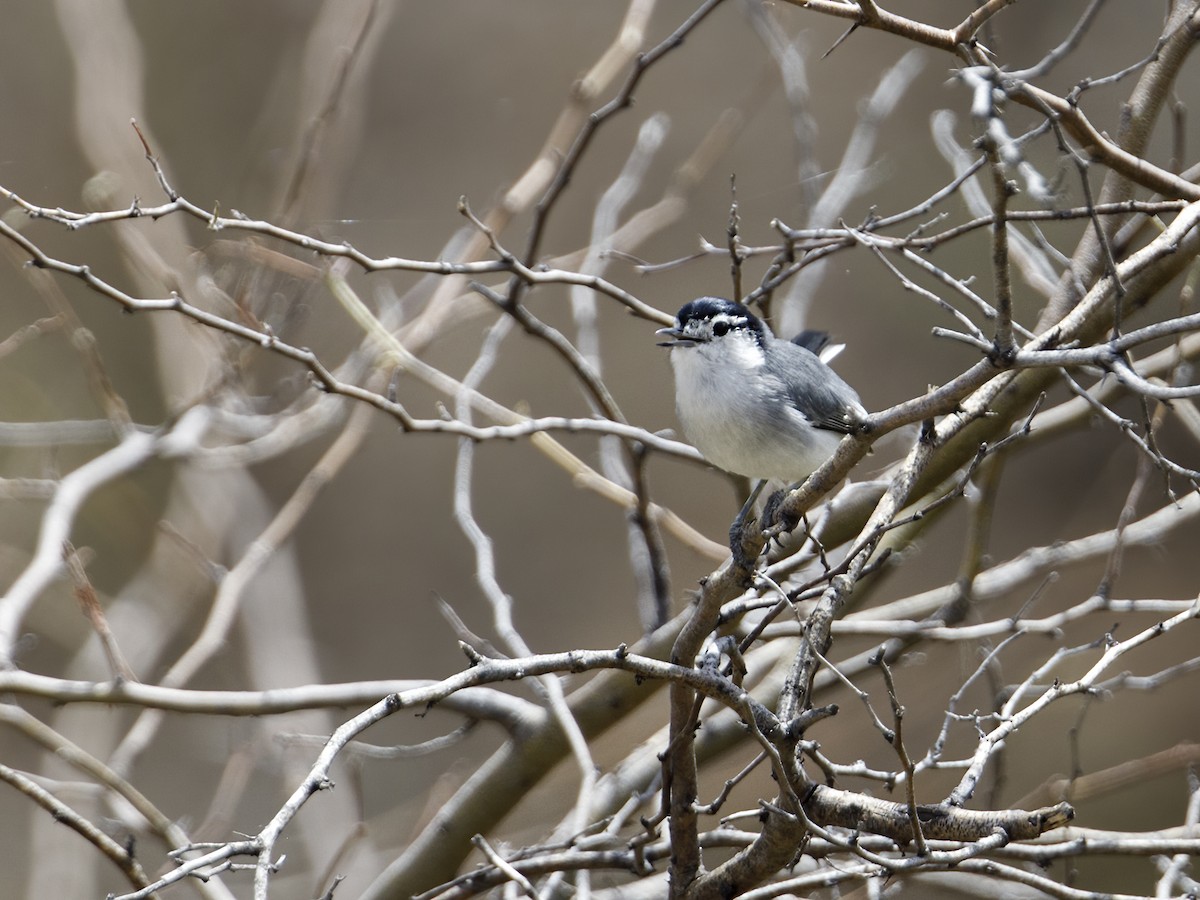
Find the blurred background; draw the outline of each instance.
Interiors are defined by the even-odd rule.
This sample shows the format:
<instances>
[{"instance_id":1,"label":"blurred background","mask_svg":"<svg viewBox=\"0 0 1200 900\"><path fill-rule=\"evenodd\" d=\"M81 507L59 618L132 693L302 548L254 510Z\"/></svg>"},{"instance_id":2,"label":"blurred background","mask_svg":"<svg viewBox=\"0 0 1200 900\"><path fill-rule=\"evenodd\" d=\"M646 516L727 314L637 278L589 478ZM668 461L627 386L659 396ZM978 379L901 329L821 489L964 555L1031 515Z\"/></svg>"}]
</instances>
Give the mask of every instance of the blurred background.
<instances>
[{"instance_id":1,"label":"blurred background","mask_svg":"<svg viewBox=\"0 0 1200 900\"><path fill-rule=\"evenodd\" d=\"M32 203L84 211L166 201L129 119L136 118L173 187L201 208L269 220L374 255L436 260L464 241L460 196L480 215L495 210L537 157L582 75L616 38L625 4L528 0L503 3L105 2L8 3L0 30L0 184ZM846 23L782 5L767 12L803 62L806 120L799 120L749 7L727 1L643 78L632 105L602 126L547 223L542 256L566 259L588 245L597 201L621 171L643 125L653 117L666 129L627 210L651 207L677 186L670 221L631 250L652 272L623 257L607 260L604 277L667 314L698 294L731 294L728 259L716 254L661 268L726 239L734 179L742 241L753 247L779 243L771 220L809 226L815 200L837 171L866 103L889 70L905 84L861 162L863 192L838 213L849 223L914 207L954 177L948 162L932 150L931 115L949 109L959 145L971 148L970 91L951 75L955 60L864 29L831 52ZM450 675L466 662L435 600L444 599L475 632L495 637L472 551L452 515L456 439L447 435L406 435L383 413L369 414L366 436L244 595L239 622L186 686L233 689ZM195 638L213 600L214 568L232 567L341 433L352 402L335 398L324 416L247 465L152 462L89 497L70 535L104 604L127 601L113 627L140 680L154 683ZM576 485L523 440L477 447L474 513L495 544L498 583L513 598L515 623L534 651L611 647L642 635L623 510ZM215 284L228 316L241 309L333 367L361 341L361 333L316 275L316 259L281 243L212 231L179 215L71 230L9 213L7 220L47 251L143 298ZM280 416L314 401L302 368L156 313L132 315L66 277L39 282L9 242L0 269L0 340L66 306L92 336L105 373L135 423L153 427L236 379L248 414ZM953 323L859 248L803 273L774 310L781 333L819 326L848 345L836 367L875 411L949 380L976 360L973 350L929 334ZM294 723L169 715L134 764L135 782L168 814L206 840L258 829L290 791L287 766L307 767L315 746L266 738L265 730L327 732L352 710ZM1115 525L1136 459L1111 428L1095 427L1011 463L992 533L992 559ZM450 752L415 759L363 762L342 772L337 793L314 800L371 823L369 862L349 866L344 896L356 896L442 797L502 740L499 730L483 726ZM0 420L6 423L94 422L101 435L106 414L77 344L58 326L0 357ZM50 866L49 818L7 787L0 791L0 864L10 896L94 897L122 887L114 869L90 869L94 852L72 834L61 845L80 866ZM669 366L650 322L601 297L597 304L603 378L629 422L652 431L676 428ZM24 670L94 681L109 677L67 580L53 581L25 619L16 662ZM564 364L539 341L514 332L481 389L500 403L538 415L588 415L587 399ZM1040 83L1055 92L1135 63L1153 48L1162 22L1141 0L1111 0L1079 48ZM1165 693L1096 718L1084 762L1097 767L1199 737L1194 715L1165 715L1182 697ZM719 544L738 505L737 487L718 471L655 455L646 468L653 497ZM1016 4L995 20L991 49L1012 66L1032 65L1065 36L1086 2ZM418 355L462 379L496 314L458 286ZM1151 550L1128 553L1122 578L1142 595L1185 600L1196 591L1195 527ZM35 441L6 430L0 472L6 480L59 477L111 445L113 439ZM887 600L946 582L958 568L963 514L948 514L881 590ZM103 759L121 739L136 711L20 702ZM46 500L11 494L0 504L0 575L7 585L24 569L35 547ZM349 273L350 283L375 310L393 302L414 318L438 286L411 272ZM989 238L985 229L936 250L932 261L989 297ZM719 561L667 537L674 609ZM1182 815L1181 778L1142 785L1141 827L1166 827ZM453 729L455 718L396 716L368 736L378 743L415 743ZM529 309L572 336L569 290L550 284L528 294ZM1084 106L1096 127L1115 132L1127 82L1089 91ZM894 2L893 11L949 27L971 11L973 2ZM398 376L395 394L414 416L433 417L454 399ZM664 0L653 7L645 45L655 45L693 12L697 3ZM311 896L327 857L284 869L275 884L280 896ZM0 733L4 764L41 771L39 748L10 729ZM1061 731L1054 745L1026 749L1045 764L1013 797L1072 763ZM1075 188L1049 137L1028 153L1069 195ZM935 659L914 657L899 677L914 694L937 682ZM1098 569L1063 574L1049 603L1094 589ZM507 249L522 252L533 217L521 210L498 236ZM1017 315L1031 325L1043 300L1016 277ZM903 438L863 461L865 478L904 451ZM1068 255L1080 231L1076 223L1043 230ZM565 435L562 443L597 466L595 438ZM1073 726L1077 707L1043 723L1046 734ZM757 285L770 256L746 262L745 284ZM912 727L925 736L941 722L938 705ZM1167 158L1174 139L1164 127L1149 155ZM1179 134L1194 155L1198 126L1185 117ZM191 513L219 496L230 517ZM1177 87L1194 93L1199 82L1193 59ZM867 757L851 724L843 753ZM958 662L951 692L976 662Z\"/></svg>"}]
</instances>

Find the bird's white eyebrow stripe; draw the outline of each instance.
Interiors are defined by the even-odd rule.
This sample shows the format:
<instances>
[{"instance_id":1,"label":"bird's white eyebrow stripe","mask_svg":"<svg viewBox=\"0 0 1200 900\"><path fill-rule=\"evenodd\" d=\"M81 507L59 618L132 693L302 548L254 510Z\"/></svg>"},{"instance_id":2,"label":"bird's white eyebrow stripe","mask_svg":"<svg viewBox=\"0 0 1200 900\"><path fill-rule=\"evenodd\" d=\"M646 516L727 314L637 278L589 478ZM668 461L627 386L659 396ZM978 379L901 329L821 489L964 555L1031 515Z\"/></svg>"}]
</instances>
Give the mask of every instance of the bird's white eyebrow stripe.
<instances>
[{"instance_id":1,"label":"bird's white eyebrow stripe","mask_svg":"<svg viewBox=\"0 0 1200 900\"><path fill-rule=\"evenodd\" d=\"M732 315L725 313L721 313L712 317L711 321L715 323L721 321L737 326L746 326L749 322L747 317L740 315Z\"/></svg>"}]
</instances>

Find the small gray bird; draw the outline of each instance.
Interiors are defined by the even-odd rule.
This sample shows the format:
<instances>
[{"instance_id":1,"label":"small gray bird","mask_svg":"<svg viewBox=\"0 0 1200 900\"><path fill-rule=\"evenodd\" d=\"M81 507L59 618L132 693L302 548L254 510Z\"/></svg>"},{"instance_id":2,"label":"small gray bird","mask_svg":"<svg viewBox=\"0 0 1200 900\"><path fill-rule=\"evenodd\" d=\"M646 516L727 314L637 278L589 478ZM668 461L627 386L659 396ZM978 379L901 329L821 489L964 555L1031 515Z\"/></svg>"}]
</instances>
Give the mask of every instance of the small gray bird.
<instances>
[{"instance_id":1,"label":"small gray bird","mask_svg":"<svg viewBox=\"0 0 1200 900\"><path fill-rule=\"evenodd\" d=\"M767 325L741 304L719 298L703 297L682 306L673 326L656 332L672 338L659 344L668 347L676 385L676 410L686 436L711 463L727 471L754 479L801 482L832 455L844 434L853 432L868 414L855 391L808 347L820 348L822 335L797 343L776 338Z\"/></svg>"}]
</instances>

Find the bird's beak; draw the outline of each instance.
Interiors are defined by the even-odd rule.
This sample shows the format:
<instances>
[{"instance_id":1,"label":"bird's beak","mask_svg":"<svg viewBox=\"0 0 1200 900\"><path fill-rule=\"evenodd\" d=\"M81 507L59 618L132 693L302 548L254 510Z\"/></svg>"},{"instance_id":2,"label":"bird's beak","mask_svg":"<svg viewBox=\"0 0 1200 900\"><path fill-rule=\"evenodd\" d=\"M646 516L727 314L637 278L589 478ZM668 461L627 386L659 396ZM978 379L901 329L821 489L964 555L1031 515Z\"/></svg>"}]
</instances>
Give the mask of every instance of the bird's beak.
<instances>
[{"instance_id":1,"label":"bird's beak","mask_svg":"<svg viewBox=\"0 0 1200 900\"><path fill-rule=\"evenodd\" d=\"M686 337L677 324L670 327L658 329L655 334L673 337L674 340L663 341L657 342L657 345L663 347L688 346L696 343L693 339Z\"/></svg>"}]
</instances>

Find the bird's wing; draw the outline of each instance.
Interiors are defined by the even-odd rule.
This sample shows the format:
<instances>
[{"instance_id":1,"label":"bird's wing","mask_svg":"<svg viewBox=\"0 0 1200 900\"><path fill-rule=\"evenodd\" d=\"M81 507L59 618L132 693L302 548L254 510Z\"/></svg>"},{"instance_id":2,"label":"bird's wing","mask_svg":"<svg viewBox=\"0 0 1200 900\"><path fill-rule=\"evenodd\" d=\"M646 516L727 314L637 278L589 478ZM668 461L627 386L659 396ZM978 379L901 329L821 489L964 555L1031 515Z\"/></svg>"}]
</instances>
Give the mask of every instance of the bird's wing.
<instances>
[{"instance_id":1,"label":"bird's wing","mask_svg":"<svg viewBox=\"0 0 1200 900\"><path fill-rule=\"evenodd\" d=\"M789 399L793 407L803 415L816 427L842 433L854 432L866 413L855 391L835 372L808 349L789 342L779 341L775 348L783 354L787 364L800 374L800 379L785 379L794 386L789 388ZM802 391L793 385L801 383L806 386Z\"/></svg>"}]
</instances>

